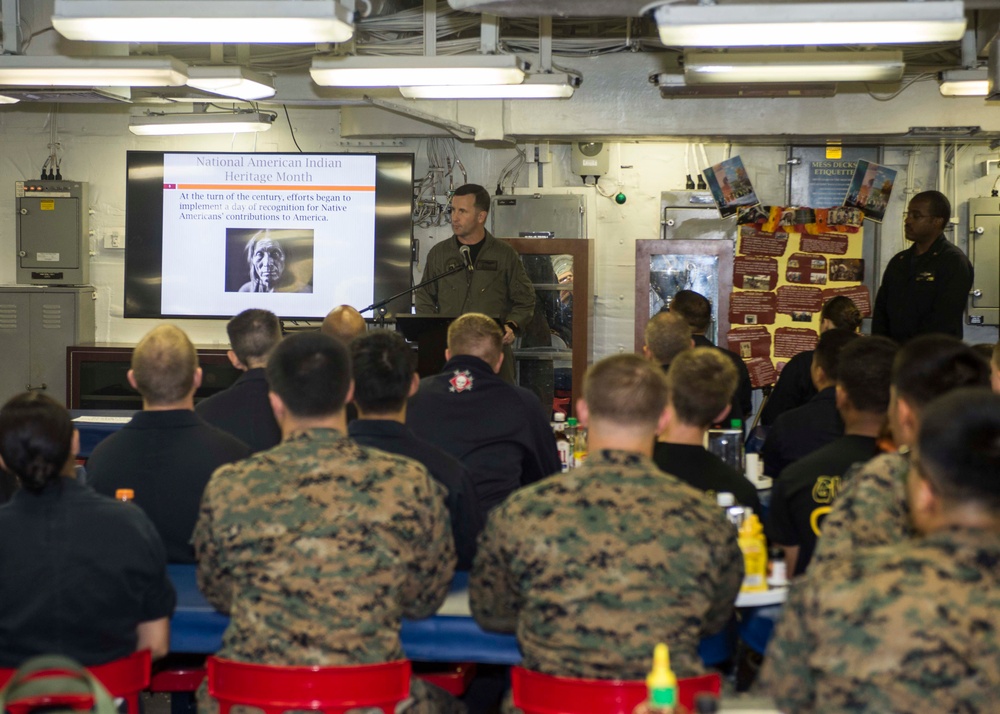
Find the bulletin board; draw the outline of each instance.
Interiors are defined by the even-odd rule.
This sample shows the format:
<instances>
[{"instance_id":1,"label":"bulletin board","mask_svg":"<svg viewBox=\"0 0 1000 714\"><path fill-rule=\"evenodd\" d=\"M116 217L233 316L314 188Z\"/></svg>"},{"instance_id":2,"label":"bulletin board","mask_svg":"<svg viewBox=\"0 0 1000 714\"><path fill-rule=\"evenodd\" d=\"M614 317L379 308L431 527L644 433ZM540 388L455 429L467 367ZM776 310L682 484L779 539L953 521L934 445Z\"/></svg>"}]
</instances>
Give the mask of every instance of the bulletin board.
<instances>
[{"instance_id":1,"label":"bulletin board","mask_svg":"<svg viewBox=\"0 0 1000 714\"><path fill-rule=\"evenodd\" d=\"M814 348L819 332L820 312L824 303L836 295L851 297L865 318L871 315L871 299L869 289L864 285L863 228L864 215L860 210L841 207L826 209L763 206L742 212L737 220L736 254L733 262L732 289L728 301L729 332L722 343L745 360L754 388L773 384L785 363L797 353Z\"/></svg>"}]
</instances>

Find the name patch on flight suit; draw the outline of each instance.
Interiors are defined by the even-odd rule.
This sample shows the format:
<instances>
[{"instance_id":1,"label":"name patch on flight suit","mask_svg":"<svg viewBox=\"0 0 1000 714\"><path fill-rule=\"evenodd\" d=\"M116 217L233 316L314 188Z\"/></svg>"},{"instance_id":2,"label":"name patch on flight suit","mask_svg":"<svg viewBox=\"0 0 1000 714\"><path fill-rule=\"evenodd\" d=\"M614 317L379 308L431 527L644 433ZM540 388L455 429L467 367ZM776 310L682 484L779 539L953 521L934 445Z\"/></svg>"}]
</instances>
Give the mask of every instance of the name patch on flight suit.
<instances>
[{"instance_id":1,"label":"name patch on flight suit","mask_svg":"<svg viewBox=\"0 0 1000 714\"><path fill-rule=\"evenodd\" d=\"M490 271L497 271L498 267L498 261L494 260L482 260L477 262L476 268L477 270Z\"/></svg>"},{"instance_id":2,"label":"name patch on flight suit","mask_svg":"<svg viewBox=\"0 0 1000 714\"><path fill-rule=\"evenodd\" d=\"M918 282L934 282L935 276L933 272L929 271L922 271L915 276L915 280Z\"/></svg>"}]
</instances>

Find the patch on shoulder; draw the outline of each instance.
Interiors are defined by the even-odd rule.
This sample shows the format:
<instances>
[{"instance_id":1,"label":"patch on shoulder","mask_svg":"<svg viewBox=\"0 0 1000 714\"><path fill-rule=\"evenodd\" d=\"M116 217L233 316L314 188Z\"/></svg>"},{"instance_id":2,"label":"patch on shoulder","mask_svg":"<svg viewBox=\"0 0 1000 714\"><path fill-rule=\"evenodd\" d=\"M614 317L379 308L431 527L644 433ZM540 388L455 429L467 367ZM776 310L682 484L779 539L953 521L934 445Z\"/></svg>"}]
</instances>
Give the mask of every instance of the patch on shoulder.
<instances>
[{"instance_id":1,"label":"patch on shoulder","mask_svg":"<svg viewBox=\"0 0 1000 714\"><path fill-rule=\"evenodd\" d=\"M455 393L460 393L464 391L470 391L473 387L473 377L469 370L455 370L452 377L449 381L450 386L449 391Z\"/></svg>"}]
</instances>

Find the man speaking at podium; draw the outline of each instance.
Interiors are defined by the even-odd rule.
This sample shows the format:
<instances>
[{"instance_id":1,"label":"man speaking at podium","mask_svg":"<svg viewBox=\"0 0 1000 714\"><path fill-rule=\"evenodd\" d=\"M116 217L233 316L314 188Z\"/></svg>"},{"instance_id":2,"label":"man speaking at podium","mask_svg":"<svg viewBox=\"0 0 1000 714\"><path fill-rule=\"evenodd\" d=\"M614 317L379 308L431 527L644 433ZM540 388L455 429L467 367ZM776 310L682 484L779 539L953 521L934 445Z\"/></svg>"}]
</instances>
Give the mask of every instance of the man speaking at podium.
<instances>
[{"instance_id":1,"label":"man speaking at podium","mask_svg":"<svg viewBox=\"0 0 1000 714\"><path fill-rule=\"evenodd\" d=\"M452 237L436 245L429 251L422 279L426 281L464 263L466 270L447 276L416 291L416 313L420 315L435 314L452 317L475 311L502 320L504 328L504 358L499 375L508 382L514 382L514 361L511 346L519 332L533 316L536 296L516 249L495 238L484 228L490 207L490 195L481 185L467 184L455 189L451 202Z\"/></svg>"}]
</instances>

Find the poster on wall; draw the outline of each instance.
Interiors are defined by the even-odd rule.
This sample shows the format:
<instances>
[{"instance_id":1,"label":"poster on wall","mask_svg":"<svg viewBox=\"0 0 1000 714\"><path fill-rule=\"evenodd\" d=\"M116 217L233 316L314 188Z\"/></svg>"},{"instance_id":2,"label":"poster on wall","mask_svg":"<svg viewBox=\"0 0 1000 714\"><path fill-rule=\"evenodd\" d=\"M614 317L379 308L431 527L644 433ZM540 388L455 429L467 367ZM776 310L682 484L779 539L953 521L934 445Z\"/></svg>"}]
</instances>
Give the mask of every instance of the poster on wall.
<instances>
[{"instance_id":1,"label":"poster on wall","mask_svg":"<svg viewBox=\"0 0 1000 714\"><path fill-rule=\"evenodd\" d=\"M896 176L896 170L864 160L860 160L856 169L844 201L844 206L862 209L866 217L880 223L882 222Z\"/></svg>"},{"instance_id":2,"label":"poster on wall","mask_svg":"<svg viewBox=\"0 0 1000 714\"><path fill-rule=\"evenodd\" d=\"M736 156L703 170L703 174L722 217L728 217L736 214L739 208L753 206L759 203L748 175L740 157Z\"/></svg>"}]
</instances>

